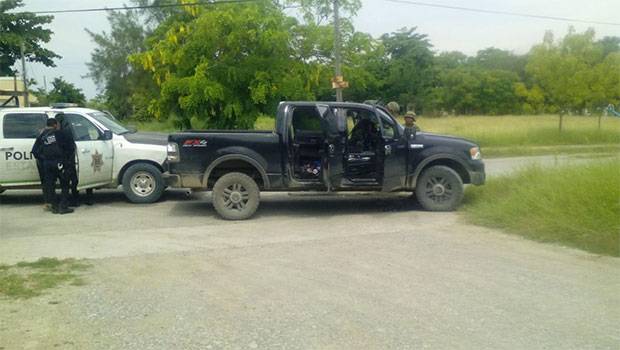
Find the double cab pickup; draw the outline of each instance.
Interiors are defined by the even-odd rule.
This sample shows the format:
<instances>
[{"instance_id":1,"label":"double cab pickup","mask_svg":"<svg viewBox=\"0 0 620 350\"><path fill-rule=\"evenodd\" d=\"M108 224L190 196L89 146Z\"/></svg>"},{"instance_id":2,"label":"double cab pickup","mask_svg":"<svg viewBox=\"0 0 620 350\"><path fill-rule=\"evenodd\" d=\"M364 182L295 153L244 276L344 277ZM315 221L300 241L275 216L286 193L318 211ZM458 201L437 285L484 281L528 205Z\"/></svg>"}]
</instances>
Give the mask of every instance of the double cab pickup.
<instances>
[{"instance_id":1,"label":"double cab pickup","mask_svg":"<svg viewBox=\"0 0 620 350\"><path fill-rule=\"evenodd\" d=\"M169 135L167 148L168 186L212 191L214 208L221 217L231 220L249 219L258 209L261 191L350 191L415 192L415 196L424 209L434 211L453 211L462 200L465 184L482 185L486 179L479 145L464 139L421 132L413 128L405 128L382 106L355 103L320 102L283 102L278 105L275 131L226 131L212 130L204 131L190 130Z\"/></svg>"}]
</instances>

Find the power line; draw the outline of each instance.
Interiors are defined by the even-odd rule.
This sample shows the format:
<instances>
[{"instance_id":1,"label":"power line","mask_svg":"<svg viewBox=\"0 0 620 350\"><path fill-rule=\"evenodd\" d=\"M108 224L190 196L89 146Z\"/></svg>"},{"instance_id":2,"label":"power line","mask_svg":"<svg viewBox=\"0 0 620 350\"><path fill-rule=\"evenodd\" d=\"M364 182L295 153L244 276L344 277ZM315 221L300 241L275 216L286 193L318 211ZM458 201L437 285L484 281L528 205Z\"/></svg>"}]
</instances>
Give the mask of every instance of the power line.
<instances>
[{"instance_id":1,"label":"power line","mask_svg":"<svg viewBox=\"0 0 620 350\"><path fill-rule=\"evenodd\" d=\"M157 5L140 5L132 6L112 7L96 8L74 9L51 10L45 11L37 11L29 12L36 14L47 14L70 13L95 12L121 10L147 9L154 8L166 8L181 7L204 6L209 6L223 4L231 4L255 2L260 0L220 0L218 1L198 1L190 3L159 4Z\"/></svg>"},{"instance_id":2,"label":"power line","mask_svg":"<svg viewBox=\"0 0 620 350\"><path fill-rule=\"evenodd\" d=\"M491 10L448 5L406 0L384 0L390 2L418 6L439 8L481 13L490 14L495 14L519 17L540 19L560 21L605 25L620 26L620 23L616 22L606 22L562 17L531 14L496 10Z\"/></svg>"}]
</instances>

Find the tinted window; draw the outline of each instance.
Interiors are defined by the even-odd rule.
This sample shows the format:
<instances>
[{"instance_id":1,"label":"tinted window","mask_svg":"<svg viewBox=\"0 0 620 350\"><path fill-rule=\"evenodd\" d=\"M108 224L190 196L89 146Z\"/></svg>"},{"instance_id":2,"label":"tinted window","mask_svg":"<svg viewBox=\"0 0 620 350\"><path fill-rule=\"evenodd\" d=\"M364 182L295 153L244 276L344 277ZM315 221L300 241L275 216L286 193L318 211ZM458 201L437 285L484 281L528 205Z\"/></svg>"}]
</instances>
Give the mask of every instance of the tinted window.
<instances>
[{"instance_id":1,"label":"tinted window","mask_svg":"<svg viewBox=\"0 0 620 350\"><path fill-rule=\"evenodd\" d=\"M99 140L101 137L101 133L98 128L84 117L80 115L72 114L64 114L63 119L64 122L60 125L67 123L71 125L72 130L75 141L84 141Z\"/></svg>"},{"instance_id":2,"label":"tinted window","mask_svg":"<svg viewBox=\"0 0 620 350\"><path fill-rule=\"evenodd\" d=\"M389 116L379 109L377 111L381 119L382 124L383 128L382 132L382 136L386 138L395 138L398 134L397 127L397 123L395 123L393 119L389 117Z\"/></svg>"},{"instance_id":3,"label":"tinted window","mask_svg":"<svg viewBox=\"0 0 620 350\"><path fill-rule=\"evenodd\" d=\"M4 138L10 139L31 138L33 139L37 137L40 132L45 126L47 118L47 115L43 114L21 113L17 114L5 114L3 122L3 130Z\"/></svg>"},{"instance_id":4,"label":"tinted window","mask_svg":"<svg viewBox=\"0 0 620 350\"><path fill-rule=\"evenodd\" d=\"M294 109L292 121L293 127L295 131L314 131L318 132L322 131L321 124L321 118L316 108L317 107L298 107Z\"/></svg>"}]
</instances>

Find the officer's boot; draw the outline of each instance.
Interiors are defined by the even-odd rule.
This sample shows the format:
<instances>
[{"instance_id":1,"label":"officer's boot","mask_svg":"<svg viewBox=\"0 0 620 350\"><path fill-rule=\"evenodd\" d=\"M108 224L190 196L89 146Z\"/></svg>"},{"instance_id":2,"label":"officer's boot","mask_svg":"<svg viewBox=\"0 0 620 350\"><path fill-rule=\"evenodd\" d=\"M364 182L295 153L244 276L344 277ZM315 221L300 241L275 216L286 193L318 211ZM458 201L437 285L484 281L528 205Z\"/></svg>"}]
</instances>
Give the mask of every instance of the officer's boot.
<instances>
[{"instance_id":1,"label":"officer's boot","mask_svg":"<svg viewBox=\"0 0 620 350\"><path fill-rule=\"evenodd\" d=\"M75 211L74 210L68 207L68 204L65 196L63 196L63 197L59 202L58 207L57 214L65 214L72 213Z\"/></svg>"}]
</instances>

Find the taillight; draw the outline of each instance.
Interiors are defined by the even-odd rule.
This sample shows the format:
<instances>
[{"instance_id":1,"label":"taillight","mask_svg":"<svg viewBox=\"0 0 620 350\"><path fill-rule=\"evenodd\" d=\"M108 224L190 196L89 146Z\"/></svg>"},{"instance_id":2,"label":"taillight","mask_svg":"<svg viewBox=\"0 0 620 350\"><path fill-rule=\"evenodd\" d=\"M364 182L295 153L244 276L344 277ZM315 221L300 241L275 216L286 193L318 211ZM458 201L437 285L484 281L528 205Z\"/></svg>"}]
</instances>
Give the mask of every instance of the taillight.
<instances>
[{"instance_id":1,"label":"taillight","mask_svg":"<svg viewBox=\"0 0 620 350\"><path fill-rule=\"evenodd\" d=\"M167 161L170 162L178 162L180 159L178 144L173 142L169 142L167 146Z\"/></svg>"}]
</instances>

